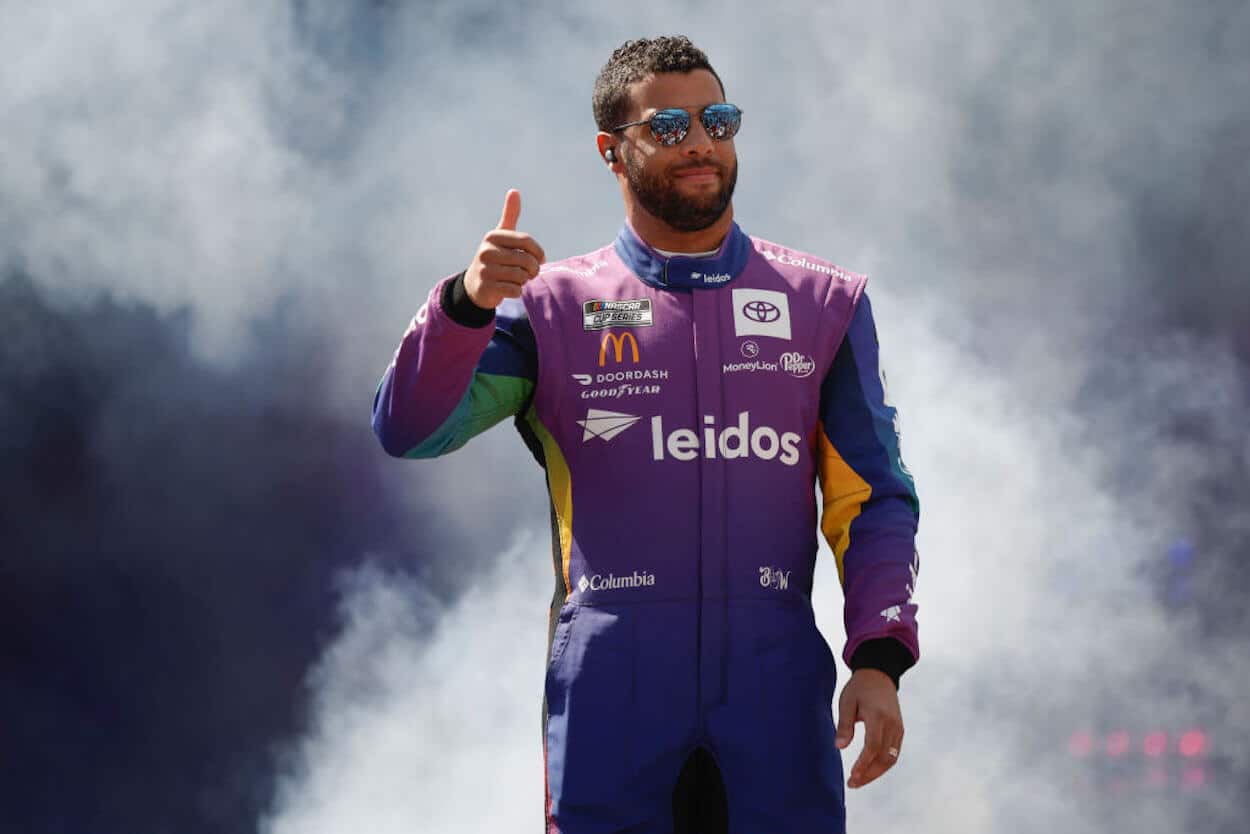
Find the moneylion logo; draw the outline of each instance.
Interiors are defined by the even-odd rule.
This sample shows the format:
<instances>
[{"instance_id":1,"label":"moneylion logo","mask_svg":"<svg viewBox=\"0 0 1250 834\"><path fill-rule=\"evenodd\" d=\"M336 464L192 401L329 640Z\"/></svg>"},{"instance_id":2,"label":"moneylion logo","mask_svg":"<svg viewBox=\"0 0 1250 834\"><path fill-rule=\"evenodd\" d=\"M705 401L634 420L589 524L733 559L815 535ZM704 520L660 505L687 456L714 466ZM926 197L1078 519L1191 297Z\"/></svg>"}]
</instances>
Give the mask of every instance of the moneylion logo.
<instances>
[{"instance_id":1,"label":"moneylion logo","mask_svg":"<svg viewBox=\"0 0 1250 834\"><path fill-rule=\"evenodd\" d=\"M625 355L625 349L627 342L631 350L632 362L636 365L640 360L638 344L633 334L629 331L619 334L609 332L604 334L601 344L598 361L599 367L604 367L608 356L608 346L612 344L614 360L618 364L622 363Z\"/></svg>"},{"instance_id":2,"label":"moneylion logo","mask_svg":"<svg viewBox=\"0 0 1250 834\"><path fill-rule=\"evenodd\" d=\"M597 437L606 442L611 440L638 422L640 417L632 415L591 408L587 411L586 419L575 421L584 429L583 442L587 442L592 438Z\"/></svg>"},{"instance_id":3,"label":"moneylion logo","mask_svg":"<svg viewBox=\"0 0 1250 834\"><path fill-rule=\"evenodd\" d=\"M727 374L743 372L773 372L778 371L778 363L757 359L741 362L731 362L722 364L722 373Z\"/></svg>"},{"instance_id":4,"label":"moneylion logo","mask_svg":"<svg viewBox=\"0 0 1250 834\"><path fill-rule=\"evenodd\" d=\"M610 572L607 576L595 574L588 577L583 575L577 583L579 590L584 593L587 589L595 591L605 590L628 589L653 586L657 583L654 575L646 572L634 571L631 575L623 576L616 576Z\"/></svg>"}]
</instances>

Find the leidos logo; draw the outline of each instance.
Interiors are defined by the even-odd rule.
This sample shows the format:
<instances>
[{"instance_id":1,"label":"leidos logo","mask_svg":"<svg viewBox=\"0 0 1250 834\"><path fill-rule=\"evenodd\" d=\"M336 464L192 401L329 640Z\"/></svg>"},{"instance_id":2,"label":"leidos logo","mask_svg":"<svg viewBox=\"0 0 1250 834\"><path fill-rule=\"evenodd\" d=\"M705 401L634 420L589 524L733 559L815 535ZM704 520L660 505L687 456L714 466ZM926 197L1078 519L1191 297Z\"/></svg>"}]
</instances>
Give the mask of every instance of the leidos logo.
<instances>
[{"instance_id":1,"label":"leidos logo","mask_svg":"<svg viewBox=\"0 0 1250 834\"><path fill-rule=\"evenodd\" d=\"M614 361L619 364L623 361L624 356L628 355L632 357L632 363L637 364L640 360L638 345L636 339L632 333L628 331L620 334L609 332L604 334L601 344L598 362L600 368L605 366L608 353L609 343L614 347ZM625 353L627 342L631 351L630 355Z\"/></svg>"},{"instance_id":2,"label":"leidos logo","mask_svg":"<svg viewBox=\"0 0 1250 834\"><path fill-rule=\"evenodd\" d=\"M727 460L754 457L763 460L777 459L786 466L794 466L799 460L802 437L793 431L780 434L768 425L751 428L749 412L739 412L737 424L718 430L713 415L705 415L702 438L693 429L679 428L665 435L661 416L651 418L653 451L653 460L662 461L666 455L681 461L694 460L702 452L704 457L715 460L718 456Z\"/></svg>"}]
</instances>

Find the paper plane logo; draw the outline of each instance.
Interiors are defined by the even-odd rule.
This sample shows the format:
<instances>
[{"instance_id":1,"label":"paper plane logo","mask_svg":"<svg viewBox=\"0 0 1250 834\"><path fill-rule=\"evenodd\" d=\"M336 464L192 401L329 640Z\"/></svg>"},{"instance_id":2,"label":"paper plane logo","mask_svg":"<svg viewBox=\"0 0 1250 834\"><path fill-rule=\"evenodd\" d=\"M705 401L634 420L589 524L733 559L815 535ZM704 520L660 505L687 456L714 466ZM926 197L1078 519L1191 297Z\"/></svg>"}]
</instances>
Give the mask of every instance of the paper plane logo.
<instances>
[{"instance_id":1,"label":"paper plane logo","mask_svg":"<svg viewBox=\"0 0 1250 834\"><path fill-rule=\"evenodd\" d=\"M596 409L588 409L586 419L576 421L584 429L583 442L588 442L592 437L597 437L606 442L611 440L638 422L640 417L632 415Z\"/></svg>"}]
</instances>

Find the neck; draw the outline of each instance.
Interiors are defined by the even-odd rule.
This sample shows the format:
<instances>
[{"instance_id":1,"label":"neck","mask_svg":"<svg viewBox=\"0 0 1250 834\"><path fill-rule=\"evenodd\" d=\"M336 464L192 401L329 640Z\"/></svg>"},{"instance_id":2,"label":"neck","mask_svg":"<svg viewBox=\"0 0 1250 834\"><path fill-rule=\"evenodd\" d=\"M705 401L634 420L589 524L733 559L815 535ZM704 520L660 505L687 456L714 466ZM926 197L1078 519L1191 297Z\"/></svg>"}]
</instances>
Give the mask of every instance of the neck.
<instances>
[{"instance_id":1,"label":"neck","mask_svg":"<svg viewBox=\"0 0 1250 834\"><path fill-rule=\"evenodd\" d=\"M631 202L626 204L626 217L635 233L652 248L681 253L697 253L715 250L720 246L731 228L733 220L732 203L712 225L704 229L690 232L677 230L652 215L640 206Z\"/></svg>"}]
</instances>

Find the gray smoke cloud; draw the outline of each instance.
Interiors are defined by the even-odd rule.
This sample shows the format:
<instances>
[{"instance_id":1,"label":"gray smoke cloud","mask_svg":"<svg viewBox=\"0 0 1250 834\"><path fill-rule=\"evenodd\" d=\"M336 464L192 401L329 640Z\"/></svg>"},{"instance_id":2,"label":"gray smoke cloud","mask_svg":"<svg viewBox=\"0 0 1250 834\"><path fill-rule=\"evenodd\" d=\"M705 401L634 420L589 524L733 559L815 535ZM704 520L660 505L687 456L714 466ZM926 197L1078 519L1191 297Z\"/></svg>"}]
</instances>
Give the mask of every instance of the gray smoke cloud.
<instances>
[{"instance_id":1,"label":"gray smoke cloud","mask_svg":"<svg viewBox=\"0 0 1250 834\"><path fill-rule=\"evenodd\" d=\"M76 8L6 7L0 96L6 127L0 166L0 264L31 274L49 296L71 302L104 290L170 311L188 307L193 346L206 361L230 368L271 347L253 322L275 312L306 323L336 345L310 398L365 430L371 392L409 318L438 278L463 268L511 186L523 191L522 224L557 258L606 243L621 222L615 185L594 153L589 84L612 48L630 36L684 31L707 51L745 114L736 215L746 230L868 273L907 458L922 494L921 664L903 679L906 755L885 779L848 797L852 827L938 831L1173 829L1234 830L1245 814L1247 716L1239 688L1250 667L1236 641L1245 631L1247 517L1250 240L1246 233L1250 11L1242 3L1100 2L910 4L876 9L782 1L762 15L753 4L558 4L220 3L144 0ZM451 831L538 825L542 786L539 716L549 572L543 481L516 437L499 428L446 460L396 466L393 486L461 543L456 558L440 558L439 590L413 572L363 562L340 586L339 635L309 674L307 734L287 740L272 808L257 825L269 834L344 830ZM1070 732L1190 727L1210 726L1216 753L1204 791L1151 790L1068 756ZM1169 544L1184 535L1197 544L1192 601L1168 608L1159 588ZM829 643L841 645L840 597L826 552L814 600Z\"/></svg>"}]
</instances>

